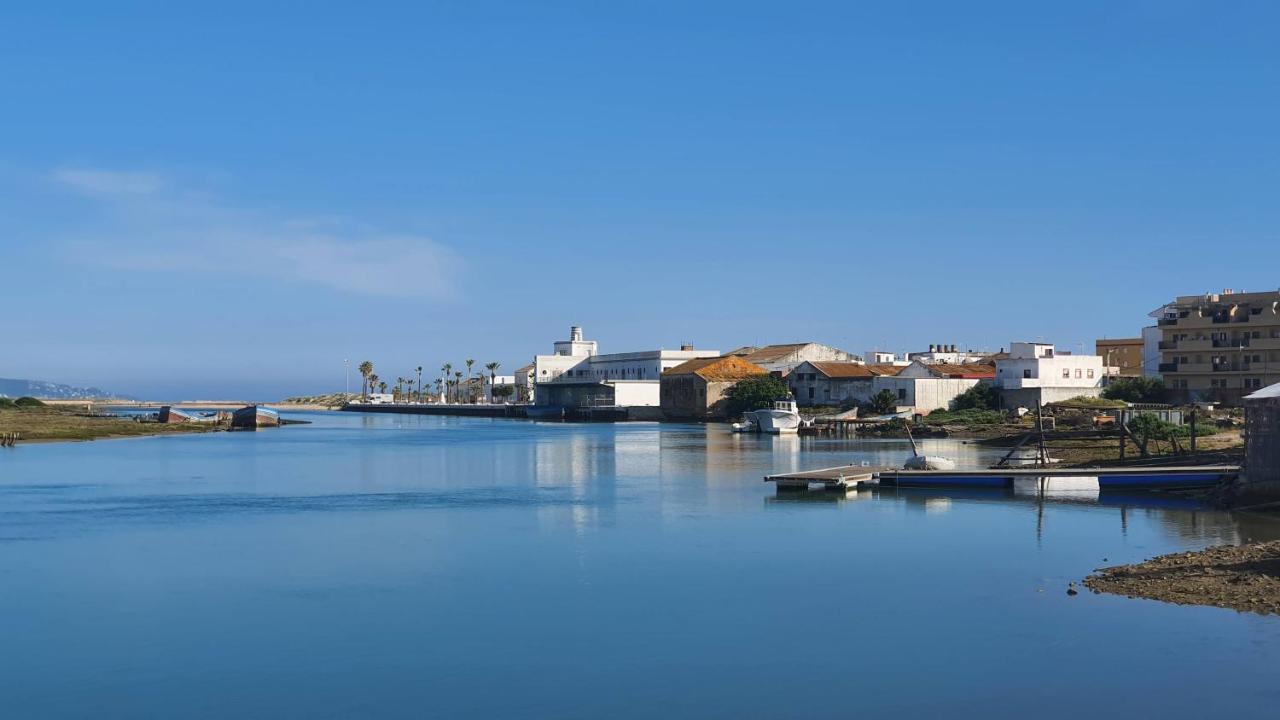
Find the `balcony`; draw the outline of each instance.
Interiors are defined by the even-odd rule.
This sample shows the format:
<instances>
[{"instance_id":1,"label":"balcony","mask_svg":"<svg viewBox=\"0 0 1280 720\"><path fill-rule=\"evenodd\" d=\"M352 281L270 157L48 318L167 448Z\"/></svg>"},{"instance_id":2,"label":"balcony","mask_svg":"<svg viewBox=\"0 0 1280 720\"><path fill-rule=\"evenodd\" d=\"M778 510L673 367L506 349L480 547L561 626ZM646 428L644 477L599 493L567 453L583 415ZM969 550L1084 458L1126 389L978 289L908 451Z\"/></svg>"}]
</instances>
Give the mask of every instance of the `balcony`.
<instances>
[{"instance_id":1,"label":"balcony","mask_svg":"<svg viewBox=\"0 0 1280 720\"><path fill-rule=\"evenodd\" d=\"M1160 363L1157 370L1161 373L1174 373L1178 371L1179 365L1178 363Z\"/></svg>"},{"instance_id":2,"label":"balcony","mask_svg":"<svg viewBox=\"0 0 1280 720\"><path fill-rule=\"evenodd\" d=\"M1173 350L1178 348L1178 341L1158 341L1158 350Z\"/></svg>"},{"instance_id":3,"label":"balcony","mask_svg":"<svg viewBox=\"0 0 1280 720\"><path fill-rule=\"evenodd\" d=\"M1240 338L1238 339L1213 340L1211 345L1215 348L1241 348L1250 346L1250 338Z\"/></svg>"},{"instance_id":4,"label":"balcony","mask_svg":"<svg viewBox=\"0 0 1280 720\"><path fill-rule=\"evenodd\" d=\"M1177 318L1161 318L1157 320L1157 325L1161 327L1176 326L1177 322Z\"/></svg>"}]
</instances>

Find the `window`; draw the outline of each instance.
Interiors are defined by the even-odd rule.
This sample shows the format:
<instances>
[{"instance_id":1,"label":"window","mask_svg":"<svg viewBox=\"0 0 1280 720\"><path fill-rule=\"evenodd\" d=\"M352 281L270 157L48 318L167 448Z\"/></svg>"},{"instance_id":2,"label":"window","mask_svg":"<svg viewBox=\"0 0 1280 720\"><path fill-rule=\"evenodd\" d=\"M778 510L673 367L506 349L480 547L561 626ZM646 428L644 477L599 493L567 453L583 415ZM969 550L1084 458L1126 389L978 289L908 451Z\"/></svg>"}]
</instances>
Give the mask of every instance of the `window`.
<instances>
[{"instance_id":1,"label":"window","mask_svg":"<svg viewBox=\"0 0 1280 720\"><path fill-rule=\"evenodd\" d=\"M1024 369L1023 372L1023 378L1026 379L1030 379L1032 376L1032 371L1029 369Z\"/></svg>"},{"instance_id":2,"label":"window","mask_svg":"<svg viewBox=\"0 0 1280 720\"><path fill-rule=\"evenodd\" d=\"M1092 380L1095 376L1095 370L1091 368L1087 370L1087 377Z\"/></svg>"},{"instance_id":3,"label":"window","mask_svg":"<svg viewBox=\"0 0 1280 720\"><path fill-rule=\"evenodd\" d=\"M1083 376L1082 370L1078 368L1075 371L1075 378L1080 380Z\"/></svg>"},{"instance_id":4,"label":"window","mask_svg":"<svg viewBox=\"0 0 1280 720\"><path fill-rule=\"evenodd\" d=\"M1069 379L1070 377L1070 371L1068 368L1064 368L1062 372L1062 375L1064 379Z\"/></svg>"},{"instance_id":5,"label":"window","mask_svg":"<svg viewBox=\"0 0 1280 720\"><path fill-rule=\"evenodd\" d=\"M907 394L905 388L901 388L897 390L899 400L905 400Z\"/></svg>"},{"instance_id":6,"label":"window","mask_svg":"<svg viewBox=\"0 0 1280 720\"><path fill-rule=\"evenodd\" d=\"M808 398L812 400L815 396L815 390L813 387L809 387L808 390Z\"/></svg>"}]
</instances>

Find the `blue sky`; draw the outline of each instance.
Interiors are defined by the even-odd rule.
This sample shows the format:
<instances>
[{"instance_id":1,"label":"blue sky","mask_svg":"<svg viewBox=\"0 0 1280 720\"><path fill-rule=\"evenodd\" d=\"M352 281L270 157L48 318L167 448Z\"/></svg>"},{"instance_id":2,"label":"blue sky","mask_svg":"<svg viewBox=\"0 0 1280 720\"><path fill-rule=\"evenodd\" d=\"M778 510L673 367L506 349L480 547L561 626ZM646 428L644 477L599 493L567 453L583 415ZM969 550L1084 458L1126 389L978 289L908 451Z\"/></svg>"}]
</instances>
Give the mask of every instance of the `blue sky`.
<instances>
[{"instance_id":1,"label":"blue sky","mask_svg":"<svg viewBox=\"0 0 1280 720\"><path fill-rule=\"evenodd\" d=\"M384 378L471 357L512 370L579 323L606 351L815 340L849 348L917 349L935 341L990 348L1037 336L1066 345L1138 333L1147 312L1174 295L1225 287L1256 290L1276 288L1280 126L1280 4L1153 1L1125 3L607 3L205 4L27 3L0 9L0 269L6 313L0 375L89 384L149 397L261 397L341 389L343 358L373 360Z\"/></svg>"}]
</instances>

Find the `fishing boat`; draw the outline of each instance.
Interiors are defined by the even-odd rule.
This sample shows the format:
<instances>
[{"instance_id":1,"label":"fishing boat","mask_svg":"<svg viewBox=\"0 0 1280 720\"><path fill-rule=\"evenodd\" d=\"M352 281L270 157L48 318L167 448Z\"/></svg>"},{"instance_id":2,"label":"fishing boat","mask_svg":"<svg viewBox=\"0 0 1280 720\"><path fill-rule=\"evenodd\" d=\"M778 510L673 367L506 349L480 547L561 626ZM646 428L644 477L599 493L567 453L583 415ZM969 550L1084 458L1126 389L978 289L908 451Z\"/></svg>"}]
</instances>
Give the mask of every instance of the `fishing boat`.
<instances>
[{"instance_id":1,"label":"fishing boat","mask_svg":"<svg viewBox=\"0 0 1280 720\"><path fill-rule=\"evenodd\" d=\"M250 405L232 412L232 427L238 429L254 429L266 427L276 427L281 424L278 412L274 410L258 405Z\"/></svg>"},{"instance_id":2,"label":"fishing boat","mask_svg":"<svg viewBox=\"0 0 1280 720\"><path fill-rule=\"evenodd\" d=\"M755 410L751 414L759 432L771 434L796 433L801 424L801 419L796 402L793 396L789 395L773 402L771 407Z\"/></svg>"}]
</instances>

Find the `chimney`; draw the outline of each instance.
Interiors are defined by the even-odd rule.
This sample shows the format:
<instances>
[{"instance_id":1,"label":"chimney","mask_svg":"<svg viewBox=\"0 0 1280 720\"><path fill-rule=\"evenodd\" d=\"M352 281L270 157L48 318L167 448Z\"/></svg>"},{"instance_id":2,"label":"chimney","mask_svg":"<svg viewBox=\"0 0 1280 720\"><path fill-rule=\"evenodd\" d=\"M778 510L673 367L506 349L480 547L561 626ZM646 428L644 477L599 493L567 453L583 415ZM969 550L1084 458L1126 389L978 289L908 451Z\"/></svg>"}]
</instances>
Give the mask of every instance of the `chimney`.
<instances>
[{"instance_id":1,"label":"chimney","mask_svg":"<svg viewBox=\"0 0 1280 720\"><path fill-rule=\"evenodd\" d=\"M680 351L694 351L694 345L690 343L685 343L680 346Z\"/></svg>"},{"instance_id":2,"label":"chimney","mask_svg":"<svg viewBox=\"0 0 1280 720\"><path fill-rule=\"evenodd\" d=\"M936 345L930 343L929 348L929 352L931 353L936 352Z\"/></svg>"},{"instance_id":3,"label":"chimney","mask_svg":"<svg viewBox=\"0 0 1280 720\"><path fill-rule=\"evenodd\" d=\"M570 340L576 342L582 341L582 328L579 326L571 326L570 335Z\"/></svg>"}]
</instances>

